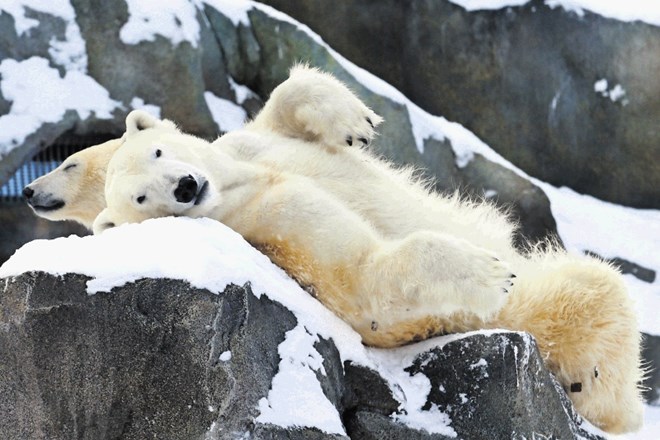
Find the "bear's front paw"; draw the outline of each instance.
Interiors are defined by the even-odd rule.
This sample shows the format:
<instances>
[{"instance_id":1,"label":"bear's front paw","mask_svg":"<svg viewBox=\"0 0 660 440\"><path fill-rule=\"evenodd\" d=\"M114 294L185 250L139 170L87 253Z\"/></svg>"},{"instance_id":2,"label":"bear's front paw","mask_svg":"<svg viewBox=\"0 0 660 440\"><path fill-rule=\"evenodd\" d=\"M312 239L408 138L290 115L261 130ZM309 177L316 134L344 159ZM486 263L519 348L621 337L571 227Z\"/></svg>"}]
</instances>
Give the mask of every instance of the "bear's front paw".
<instances>
[{"instance_id":1,"label":"bear's front paw","mask_svg":"<svg viewBox=\"0 0 660 440\"><path fill-rule=\"evenodd\" d=\"M345 132L344 139L347 146L366 146L370 144L375 135L375 126L381 122L381 118L367 109L353 109L356 110L357 115L353 115L351 119L346 121L344 129Z\"/></svg>"}]
</instances>

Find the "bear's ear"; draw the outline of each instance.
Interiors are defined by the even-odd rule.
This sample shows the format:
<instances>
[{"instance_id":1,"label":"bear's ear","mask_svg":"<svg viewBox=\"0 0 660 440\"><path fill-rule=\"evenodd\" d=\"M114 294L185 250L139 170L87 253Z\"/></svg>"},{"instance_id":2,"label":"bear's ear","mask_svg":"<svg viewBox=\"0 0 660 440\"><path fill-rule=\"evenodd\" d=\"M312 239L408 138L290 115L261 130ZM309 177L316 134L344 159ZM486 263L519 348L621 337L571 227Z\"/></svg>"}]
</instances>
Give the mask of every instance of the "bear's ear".
<instances>
[{"instance_id":1,"label":"bear's ear","mask_svg":"<svg viewBox=\"0 0 660 440\"><path fill-rule=\"evenodd\" d=\"M130 136L140 131L152 128L161 128L176 131L176 126L172 121L166 120L161 120L143 110L133 110L126 116L126 136Z\"/></svg>"}]
</instances>

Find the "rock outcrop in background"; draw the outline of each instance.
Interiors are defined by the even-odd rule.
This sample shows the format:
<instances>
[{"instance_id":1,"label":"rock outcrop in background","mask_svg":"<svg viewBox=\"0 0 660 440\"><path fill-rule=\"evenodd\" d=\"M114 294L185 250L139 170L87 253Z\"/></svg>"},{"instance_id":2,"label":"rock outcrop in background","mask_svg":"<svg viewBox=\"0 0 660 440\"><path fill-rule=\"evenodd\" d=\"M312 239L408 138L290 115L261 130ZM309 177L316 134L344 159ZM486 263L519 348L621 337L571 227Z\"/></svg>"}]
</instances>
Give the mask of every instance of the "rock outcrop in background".
<instances>
[{"instance_id":1,"label":"rock outcrop in background","mask_svg":"<svg viewBox=\"0 0 660 440\"><path fill-rule=\"evenodd\" d=\"M295 315L265 295L255 296L249 286L230 286L219 295L192 287L182 280L144 279L103 294L87 295L84 275L58 277L39 272L4 280L0 298L0 413L0 430L3 440L135 439L160 438L171 440L252 438L321 439L448 439L452 437L414 429L391 416L400 412L401 390L393 390L376 371L350 362L342 363L333 341L320 338L314 347L322 357L324 374L316 374L324 394L334 406L346 428L346 435L330 434L314 428L278 426L257 421L260 399L267 397L280 362L278 347L297 323ZM599 439L581 428L567 396L545 367L533 340L524 334L503 332L465 337L420 354L406 370L411 377L428 377L435 391L429 395L425 409L449 413L459 438L478 439L508 438L513 432L525 439L540 435L555 439Z\"/></svg>"},{"instance_id":2,"label":"rock outcrop in background","mask_svg":"<svg viewBox=\"0 0 660 440\"><path fill-rule=\"evenodd\" d=\"M467 127L497 151L530 174L555 185L566 185L579 192L624 205L660 209L660 76L660 27L638 22L626 23L587 12L582 16L559 7L550 8L543 0L528 1L525 5L489 11L468 11L448 1L409 1L388 0L376 2L346 1L336 4L318 0L295 2L284 0L264 0L269 4L308 25L344 56L392 84L429 112L442 115Z\"/></svg>"}]
</instances>

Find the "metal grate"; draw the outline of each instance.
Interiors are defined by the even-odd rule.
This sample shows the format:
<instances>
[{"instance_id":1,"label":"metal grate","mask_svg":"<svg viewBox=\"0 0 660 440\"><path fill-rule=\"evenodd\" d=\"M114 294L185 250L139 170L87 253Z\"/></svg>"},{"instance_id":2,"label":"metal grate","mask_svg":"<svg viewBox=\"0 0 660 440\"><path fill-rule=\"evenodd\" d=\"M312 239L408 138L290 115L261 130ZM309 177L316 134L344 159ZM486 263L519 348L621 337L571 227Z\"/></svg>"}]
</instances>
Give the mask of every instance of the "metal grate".
<instances>
[{"instance_id":1,"label":"metal grate","mask_svg":"<svg viewBox=\"0 0 660 440\"><path fill-rule=\"evenodd\" d=\"M50 146L40 152L24 163L4 185L0 189L0 202L12 202L22 199L22 192L24 187L37 178L46 174L56 168L69 156L74 153L90 146L102 143L106 141L118 137L113 135L70 136L66 135L59 138Z\"/></svg>"}]
</instances>

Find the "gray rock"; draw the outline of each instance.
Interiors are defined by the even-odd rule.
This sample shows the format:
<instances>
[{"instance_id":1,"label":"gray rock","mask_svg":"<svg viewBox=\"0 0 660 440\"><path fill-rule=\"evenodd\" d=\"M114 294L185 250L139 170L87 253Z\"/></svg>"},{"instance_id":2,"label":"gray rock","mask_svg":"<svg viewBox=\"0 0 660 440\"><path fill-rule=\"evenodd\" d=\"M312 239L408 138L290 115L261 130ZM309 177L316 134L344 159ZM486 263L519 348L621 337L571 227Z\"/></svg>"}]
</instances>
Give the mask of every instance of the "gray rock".
<instances>
[{"instance_id":1,"label":"gray rock","mask_svg":"<svg viewBox=\"0 0 660 440\"><path fill-rule=\"evenodd\" d=\"M0 435L5 440L57 439L230 439L245 435L265 439L338 439L347 437L305 428L290 429L256 423L259 400L267 395L279 365L278 346L296 323L294 315L276 302L252 294L249 286L229 286L220 296L191 287L184 281L145 279L114 289L112 293L87 295L84 275L54 276L42 273L30 273L4 280L0 298ZM564 393L548 375L531 340L513 332L491 336L470 336L422 354L407 371L427 375L433 386L428 402L451 414L454 427L462 438L514 438L514 433L558 433L559 438L592 438L580 431ZM351 439L442 439L446 437L411 429L388 416L400 410L387 382L374 371L347 361L343 366L333 341L320 339L315 348L323 356L325 374L317 376L327 398L337 407ZM221 353L231 351L231 360L220 360ZM483 357L488 366L473 367ZM471 403L461 405L462 392ZM476 418L479 426L467 422Z\"/></svg>"},{"instance_id":2,"label":"gray rock","mask_svg":"<svg viewBox=\"0 0 660 440\"><path fill-rule=\"evenodd\" d=\"M645 388L644 397L649 405L660 406L660 336L647 334L642 334L642 354L643 364L647 370L647 376L643 383Z\"/></svg>"},{"instance_id":3,"label":"gray rock","mask_svg":"<svg viewBox=\"0 0 660 440\"><path fill-rule=\"evenodd\" d=\"M81 236L89 234L85 228L74 222L51 222L35 215L24 201L20 200L8 202L3 202L0 211L0 224L3 226L0 229L0 265L6 261L16 250L28 242L35 239L49 239L73 234Z\"/></svg>"},{"instance_id":4,"label":"gray rock","mask_svg":"<svg viewBox=\"0 0 660 440\"><path fill-rule=\"evenodd\" d=\"M338 4L321 0L294 2L283 0L264 0L269 4L308 25L344 56L394 85L414 101L431 112L461 123L510 160L530 174L556 185L566 185L578 191L621 204L645 208L660 208L660 164L655 158L660 157L660 132L656 128L660 113L660 83L656 74L660 67L660 28L638 22L621 22L587 12L582 17L559 7L552 9L539 0L531 1L522 6L490 11L468 12L447 0L404 2L389 0L377 2L346 1ZM608 93L619 83L625 91L625 97L615 101L594 91L594 84L603 78L608 81Z\"/></svg>"},{"instance_id":5,"label":"gray rock","mask_svg":"<svg viewBox=\"0 0 660 440\"><path fill-rule=\"evenodd\" d=\"M421 373L430 378L431 388L425 409L436 406L442 411L448 413L452 421L452 426L461 438L478 439L533 438L537 437L566 439L575 438L598 439L580 427L581 422L560 386L544 365L534 340L528 335L520 333L501 333L488 336L477 335L450 343L420 355L407 370L411 375Z\"/></svg>"}]
</instances>

